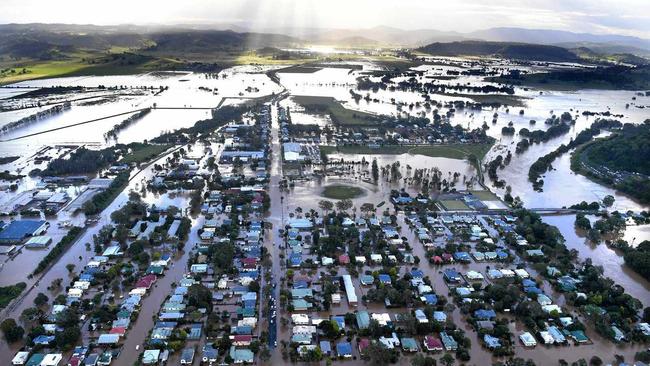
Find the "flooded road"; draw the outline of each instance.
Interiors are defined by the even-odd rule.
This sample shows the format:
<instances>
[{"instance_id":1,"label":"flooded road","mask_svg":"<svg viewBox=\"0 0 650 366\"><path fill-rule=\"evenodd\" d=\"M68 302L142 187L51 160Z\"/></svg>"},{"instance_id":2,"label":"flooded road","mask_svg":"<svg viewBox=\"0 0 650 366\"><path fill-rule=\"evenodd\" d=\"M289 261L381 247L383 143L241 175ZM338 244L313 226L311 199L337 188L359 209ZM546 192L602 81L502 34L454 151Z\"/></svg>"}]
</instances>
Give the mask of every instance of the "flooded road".
<instances>
[{"instance_id":1,"label":"flooded road","mask_svg":"<svg viewBox=\"0 0 650 366\"><path fill-rule=\"evenodd\" d=\"M71 263L77 266L76 271L80 271L82 266L96 255L93 250L87 250L86 243L93 243L93 235L96 235L103 226L111 224L110 214L128 202L128 194L131 190L135 190L141 179L149 179L153 173L153 163L163 163L169 154L163 156L151 164L131 175L130 183L100 215L98 223L93 226L89 226L61 257L46 271L38 277L31 280L26 278L22 281L28 282L28 287L22 295L7 308L1 312L3 318L11 318L18 319L23 310L33 306L33 301L37 294L41 292L46 294L53 299L61 289L54 293L50 292L47 288L54 279L64 278L64 287L69 281L69 274L66 268L66 264ZM0 364L8 364L13 356L13 352L7 352L8 348L6 342L0 342Z\"/></svg>"}]
</instances>

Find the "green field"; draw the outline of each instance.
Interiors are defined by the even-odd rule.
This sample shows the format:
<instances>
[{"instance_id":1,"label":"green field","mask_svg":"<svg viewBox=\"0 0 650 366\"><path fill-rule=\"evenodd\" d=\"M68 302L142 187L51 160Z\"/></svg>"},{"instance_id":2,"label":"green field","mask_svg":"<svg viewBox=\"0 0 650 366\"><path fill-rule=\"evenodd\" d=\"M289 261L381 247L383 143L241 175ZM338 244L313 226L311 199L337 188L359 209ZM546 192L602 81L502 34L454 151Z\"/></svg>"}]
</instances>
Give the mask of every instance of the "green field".
<instances>
[{"instance_id":1,"label":"green field","mask_svg":"<svg viewBox=\"0 0 650 366\"><path fill-rule=\"evenodd\" d=\"M477 94L453 93L445 93L439 92L434 94L444 95L451 97L456 97L472 99L475 103L490 104L495 104L506 105L516 107L525 107L526 105L525 101L530 98L512 95Z\"/></svg>"},{"instance_id":2,"label":"green field","mask_svg":"<svg viewBox=\"0 0 650 366\"><path fill-rule=\"evenodd\" d=\"M482 201L500 201L500 199L493 193L489 191L483 190L470 190L470 193Z\"/></svg>"},{"instance_id":3,"label":"green field","mask_svg":"<svg viewBox=\"0 0 650 366\"><path fill-rule=\"evenodd\" d=\"M322 70L322 67L314 67L306 65L296 65L284 68L283 68L276 71L276 73L314 73L318 71Z\"/></svg>"},{"instance_id":4,"label":"green field","mask_svg":"<svg viewBox=\"0 0 650 366\"><path fill-rule=\"evenodd\" d=\"M335 124L346 126L369 126L376 125L379 121L380 117L369 113L351 110L343 107L340 102L331 97L303 96L294 96L293 98L295 102L304 106L307 112L323 114L329 115Z\"/></svg>"},{"instance_id":5,"label":"green field","mask_svg":"<svg viewBox=\"0 0 650 366\"><path fill-rule=\"evenodd\" d=\"M20 158L20 156L8 156L6 157L0 157L0 165L2 165L10 163Z\"/></svg>"},{"instance_id":6,"label":"green field","mask_svg":"<svg viewBox=\"0 0 650 366\"><path fill-rule=\"evenodd\" d=\"M64 60L47 61L26 59L8 62L0 62L0 86L21 81L46 78L69 76L100 75L116 75L133 74L159 70L173 70L182 64L175 60L166 58L158 58L131 54L115 55L116 60L100 57L94 54L76 54Z\"/></svg>"},{"instance_id":7,"label":"green field","mask_svg":"<svg viewBox=\"0 0 650 366\"><path fill-rule=\"evenodd\" d=\"M349 199L356 198L361 196L365 193L362 188L352 186L337 184L336 184L325 187L322 192L321 195L327 198L334 199Z\"/></svg>"},{"instance_id":8,"label":"green field","mask_svg":"<svg viewBox=\"0 0 650 366\"><path fill-rule=\"evenodd\" d=\"M26 80L43 78L73 74L88 66L79 60L67 60L63 61L43 61L37 62L33 61L21 62L10 64L2 64L3 71L0 75L0 85L9 84Z\"/></svg>"},{"instance_id":9,"label":"green field","mask_svg":"<svg viewBox=\"0 0 650 366\"><path fill-rule=\"evenodd\" d=\"M438 202L443 206L445 210L454 211L469 210L473 210L462 201L460 200L442 200Z\"/></svg>"},{"instance_id":10,"label":"green field","mask_svg":"<svg viewBox=\"0 0 650 366\"><path fill-rule=\"evenodd\" d=\"M164 144L160 145L147 144L140 148L134 150L123 158L120 162L128 164L131 163L140 163L145 162L157 156L166 150L170 148L171 145Z\"/></svg>"},{"instance_id":11,"label":"green field","mask_svg":"<svg viewBox=\"0 0 650 366\"><path fill-rule=\"evenodd\" d=\"M546 90L570 90L593 89L630 90L647 90L650 86L650 66L640 66L633 68L612 67L570 71L553 71L541 73L536 73L523 75L517 78L501 77L491 77L486 79L487 81L533 87Z\"/></svg>"},{"instance_id":12,"label":"green field","mask_svg":"<svg viewBox=\"0 0 650 366\"><path fill-rule=\"evenodd\" d=\"M339 147L329 146L321 146L320 149L326 154L340 153L343 154L379 154L396 155L409 153L416 155L421 155L433 157L442 157L454 159L464 159L471 154L474 154L478 159L482 159L491 148L492 144L452 144L450 145L437 145L415 146L390 145L382 146L378 148L371 148L367 146L343 146Z\"/></svg>"}]
</instances>

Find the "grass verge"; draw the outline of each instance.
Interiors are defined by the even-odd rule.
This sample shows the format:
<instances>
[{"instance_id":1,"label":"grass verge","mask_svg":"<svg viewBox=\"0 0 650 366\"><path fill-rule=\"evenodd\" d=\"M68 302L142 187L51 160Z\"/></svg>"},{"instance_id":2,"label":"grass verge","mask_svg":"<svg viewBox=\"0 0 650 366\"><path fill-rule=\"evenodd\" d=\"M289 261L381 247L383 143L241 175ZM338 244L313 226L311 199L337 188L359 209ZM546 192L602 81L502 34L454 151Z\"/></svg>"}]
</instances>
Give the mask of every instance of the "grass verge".
<instances>
[{"instance_id":1,"label":"grass verge","mask_svg":"<svg viewBox=\"0 0 650 366\"><path fill-rule=\"evenodd\" d=\"M336 184L334 185L326 186L322 191L321 195L327 198L334 199L350 199L359 197L364 194L364 190L358 187Z\"/></svg>"},{"instance_id":2,"label":"grass verge","mask_svg":"<svg viewBox=\"0 0 650 366\"><path fill-rule=\"evenodd\" d=\"M447 210L451 211L472 210L469 206L466 205L463 201L459 200L442 200L438 202Z\"/></svg>"},{"instance_id":3,"label":"grass verge","mask_svg":"<svg viewBox=\"0 0 650 366\"><path fill-rule=\"evenodd\" d=\"M369 126L374 125L379 122L380 117L376 115L364 112L347 109L342 106L340 102L331 97L305 96L294 96L293 98L296 103L300 104L305 108L307 112L321 114L328 114L335 124L346 126Z\"/></svg>"},{"instance_id":4,"label":"grass verge","mask_svg":"<svg viewBox=\"0 0 650 366\"><path fill-rule=\"evenodd\" d=\"M381 146L378 148L371 148L367 146L343 146L339 147L331 146L321 146L320 149L327 155L336 153L345 154L377 154L396 155L409 153L416 155L421 155L433 157L441 157L455 159L463 159L473 153L480 161L490 149L493 144L451 144L449 145L431 145L415 146L389 145Z\"/></svg>"},{"instance_id":5,"label":"grass verge","mask_svg":"<svg viewBox=\"0 0 650 366\"><path fill-rule=\"evenodd\" d=\"M18 284L8 286L0 287L0 309L4 309L10 302L19 296L26 287L26 283L22 282L16 283Z\"/></svg>"},{"instance_id":6,"label":"grass verge","mask_svg":"<svg viewBox=\"0 0 650 366\"><path fill-rule=\"evenodd\" d=\"M167 144L145 144L147 145L142 145L138 148L133 150L130 154L127 155L119 162L128 164L133 163L140 163L145 162L157 156L171 147L171 145Z\"/></svg>"}]
</instances>

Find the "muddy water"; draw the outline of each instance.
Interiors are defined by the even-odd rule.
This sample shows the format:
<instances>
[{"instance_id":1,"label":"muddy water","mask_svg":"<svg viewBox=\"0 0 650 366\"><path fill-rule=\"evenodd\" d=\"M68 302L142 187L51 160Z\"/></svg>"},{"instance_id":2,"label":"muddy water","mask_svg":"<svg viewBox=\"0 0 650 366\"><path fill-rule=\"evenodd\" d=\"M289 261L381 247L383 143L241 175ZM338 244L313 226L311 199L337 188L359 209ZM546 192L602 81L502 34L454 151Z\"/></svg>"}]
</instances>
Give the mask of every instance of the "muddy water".
<instances>
[{"instance_id":1,"label":"muddy water","mask_svg":"<svg viewBox=\"0 0 650 366\"><path fill-rule=\"evenodd\" d=\"M648 281L624 264L622 253L610 248L603 243L598 245L588 242L586 238L578 235L574 227L575 215L563 215L561 216L544 216L543 221L551 225L558 227L565 239L567 248L577 250L579 254L579 258L583 260L590 258L593 264L602 266L604 275L612 279L618 284L624 287L627 293L639 299L644 305L644 307L650 306L650 282ZM646 239L650 239L646 231L644 234ZM647 226L641 228L647 230ZM642 239L637 236L637 240Z\"/></svg>"},{"instance_id":2,"label":"muddy water","mask_svg":"<svg viewBox=\"0 0 650 366\"><path fill-rule=\"evenodd\" d=\"M176 254L173 259L173 263L169 266L164 275L157 280L154 286L143 300L141 305L140 312L136 321L128 331L124 340L123 340L121 353L114 363L117 366L130 366L141 354L145 348L145 341L148 335L155 323L160 306L169 295L172 288L172 284L177 283L187 271L187 262L192 248L196 245L198 236L197 231L203 226L203 215L197 219L193 219L188 241L185 244L184 250ZM187 207L189 200L186 199L185 205L180 207ZM140 346L137 351L136 346Z\"/></svg>"},{"instance_id":3,"label":"muddy water","mask_svg":"<svg viewBox=\"0 0 650 366\"><path fill-rule=\"evenodd\" d=\"M389 194L391 189L403 189L412 194L417 194L421 190L409 183L405 182L405 178L412 177L414 169L428 169L437 168L441 171L443 179L452 180L453 173L457 172L461 175L456 185L456 189L465 189L463 182L463 175L468 181L477 174L475 170L467 161L444 158L437 158L411 154L391 155L340 154L333 154L329 156L330 161L336 161L343 159L346 163L355 162L358 164L344 165L344 173L340 174L333 172L324 177L318 177L305 181L298 181L295 186L289 189L291 200L287 203L290 211L298 207L305 209L318 209L318 200L327 198L320 196L324 187L333 184L345 184L362 188L364 193L362 196L352 199L355 206L359 207L366 202L377 204L383 201L389 202ZM373 159L377 159L377 163L380 168L393 163L399 160L402 179L395 181L388 181L386 177L381 176L376 183L371 183L371 176L370 169ZM364 159L368 164L364 166L359 163ZM407 165L411 166L411 170L407 169Z\"/></svg>"},{"instance_id":4,"label":"muddy water","mask_svg":"<svg viewBox=\"0 0 650 366\"><path fill-rule=\"evenodd\" d=\"M546 174L544 192L535 192L527 178L528 169L538 157L556 149L559 145L568 143L572 137L590 125L596 118L581 115L582 111L607 112L624 115L620 120L625 123L640 123L648 117L645 110L635 106L650 106L650 97L637 96L631 91L588 90L572 91L544 91L516 88L515 95L524 97L525 107L456 111L450 119L450 123L478 129L486 121L490 129L486 132L498 140L496 148L486 157L485 163L498 154L510 149L513 153L512 163L503 170L499 170L499 177L512 186L513 195L519 195L528 207L560 207L586 200L590 202L609 194L617 198L617 208L639 210L644 207L629 198L584 177L573 174L569 167L569 155L565 154L552 165L557 169ZM348 91L353 88L355 78L361 75L362 71L341 69L325 69L312 74L279 74L282 85L289 89L293 95L307 95L330 96L342 101L346 108L375 113L394 115L405 113L412 115L419 114L431 118L432 110L427 111L423 107L411 109L405 108L400 112L394 102L407 104L425 101L418 93L382 90L377 92L357 91L363 95L368 95L379 102L362 100L355 102ZM542 144L531 147L525 154L514 155L514 148L520 137L501 137L501 128L512 122L517 131L522 128L546 130L548 126L544 124L544 120L554 114L559 115L567 110L576 116L576 123L570 133ZM420 66L426 75L417 79L428 82L427 75L444 75L447 70L458 70L451 66ZM485 84L482 77L472 76L461 76L452 80L438 81L439 84L454 85L458 83ZM286 103L294 108L297 123L328 123L326 121L305 117L300 107L291 102ZM441 102L470 99L432 94L431 99ZM495 112L498 116L497 123L492 125L492 116ZM500 195L506 194L504 189L494 189ZM538 121L534 126L528 122L532 119ZM447 111L443 108L439 111L443 114ZM523 110L524 114L520 115L518 110Z\"/></svg>"},{"instance_id":5,"label":"muddy water","mask_svg":"<svg viewBox=\"0 0 650 366\"><path fill-rule=\"evenodd\" d=\"M185 73L146 74L138 75L60 78L28 81L16 84L22 86L44 87L57 86L80 86L95 88L101 85L108 87L126 87L130 96L112 98L105 103L94 105L85 105L81 102L74 102L70 110L52 117L43 119L26 127L14 130L1 137L6 139L90 120L155 105L159 107L189 107L214 108L225 98L253 98L278 93L283 90L263 73L268 68L258 67L236 67L222 71L217 79L205 74ZM0 143L0 155L20 155L36 151L44 145L71 143L89 143L101 146L112 144L116 141L105 141L103 134L129 116L124 115L24 139L17 141ZM191 126L197 121L209 117L209 110L161 110L154 110L146 116L120 133L117 142L128 143L153 138L163 132ZM30 108L25 110L0 113L0 125L15 121L23 117L37 112L39 108ZM66 98L71 99L100 94L93 92L80 94L67 93ZM132 90L128 88L139 88L144 86L153 87L153 91ZM160 87L169 88L157 94ZM121 94L109 91L102 94ZM250 87L258 88L246 90Z\"/></svg>"},{"instance_id":6,"label":"muddy water","mask_svg":"<svg viewBox=\"0 0 650 366\"><path fill-rule=\"evenodd\" d=\"M181 106L214 106L224 97L268 95L281 89L269 81L260 69L231 69L224 71L225 79L207 79L200 74L156 76L151 75L52 79L21 83L25 85L137 85L169 86L169 90L156 96L144 95L140 97L126 98L91 108L73 105L72 110L50 120L45 120L34 125L41 128L77 122L80 117L101 116L102 112L127 110L151 104ZM524 116L517 115L517 108L479 111L457 111L451 121L474 128L487 121L491 128L487 133L500 139L499 144L512 150L518 138L501 138L500 129L511 120L516 128L545 129L543 122L552 112L559 114L570 109L601 111L609 109L614 113L625 113L624 122L640 122L644 112L636 108L625 109L625 103L649 104L647 97L632 103L630 92L591 91L569 92L544 92L516 90L518 95L529 97ZM537 157L554 149L588 126L593 119L579 116L574 129L569 134L532 148L520 157L514 156L511 164L498 174L513 187L513 195L520 195L528 207L555 207L572 204L582 200L590 201L614 192L584 178L572 175L568 169L568 155L553 164L558 170L547 174L544 193L534 192L527 181L527 169ZM405 187L403 181L394 183L381 181L376 185L362 182L369 174L360 171L351 177L326 177L319 181L300 183L288 193L279 192L278 186L282 171L277 132L277 122L274 117L271 191L272 205L269 220L274 226L267 245L279 242L276 230L296 207L316 209L323 185L339 182L357 185L365 189L366 195L353 201L357 207L366 202L388 201L388 189ZM379 103L352 100L349 90L353 88L358 73L343 69L326 69L313 74L279 74L282 84L296 95L314 95L333 96L345 102L346 107L376 113L396 114L397 110L390 99L408 103L421 101L419 94L403 92L381 92L370 97L380 99ZM184 271L187 249L145 300L146 306L127 338L124 353L118 360L119 364L130 364L138 356L134 345L141 344L153 323L151 316L157 312L161 301L169 292L169 287ZM120 142L140 141L152 137L165 130L192 124L206 115L204 111L161 111L153 112L120 135ZM581 357L588 358L594 354L609 356L619 352L631 360L635 348L615 346L609 342L601 342L596 337L594 345L577 347L524 349L518 346L516 350L518 357L532 358L539 364L554 364L559 357L571 361ZM73 128L66 134L24 140L20 143L0 143L0 154L9 155L22 149L35 151L45 144L68 142L71 137L78 142L93 142L103 146L102 134L122 118L99 123L91 129ZM15 317L32 302L36 293L43 292L52 279L66 275L64 263L83 263L93 254L86 251L83 243L91 241L92 235L108 220L106 213L97 226L88 230L60 261L18 305L2 315ZM398 159L404 168L408 164L416 168L438 166L442 172L458 171L469 176L474 172L465 162L402 155L380 157L382 166ZM608 265L612 277L629 291L647 295L648 286L614 263ZM451 315L457 325L468 330L467 334L473 342L471 364L484 364L491 354L482 349L475 333L468 329L457 308ZM439 293L445 294L446 286L437 269L424 262L419 267L425 267ZM283 277L284 270L279 259L280 250L272 246L273 275L278 279ZM643 208L624 196L616 195L616 209L638 209ZM614 253L594 251L603 249L599 247L590 252L586 250L580 254L610 260L618 258ZM416 254L423 258L423 250L407 229L402 232L408 236ZM127 201L125 192L105 211L109 213ZM0 124L13 121L17 115L0 113ZM647 235L647 229L642 227L630 234L638 239ZM470 268L484 271L486 264L473 264L460 268L463 272ZM573 218L560 226L566 238L570 237L561 226L572 229ZM199 86L219 89L217 94L198 90ZM272 363L283 362L277 349L273 354ZM281 329L279 341L288 338L288 329ZM2 362L7 364L12 352L3 352ZM494 111L499 115L497 125L490 124ZM247 92L245 88L251 85L258 87L259 91ZM539 122L533 128L528 125L529 118ZM311 123L319 118L301 116ZM400 364L409 364L408 358L402 356ZM442 96L432 96L437 101L449 100ZM415 108L411 113L430 112ZM336 312L346 312L345 304ZM367 156L366 161L371 162L374 156ZM2 343L0 350L7 350L6 345ZM620 276L629 276L621 283ZM194 220L193 231L199 225ZM376 305L368 305L369 309L374 310ZM589 330L588 335L594 337L594 332ZM363 291L357 282L357 290ZM362 160L360 155L353 160ZM350 363L360 364L359 360Z\"/></svg>"},{"instance_id":7,"label":"muddy water","mask_svg":"<svg viewBox=\"0 0 650 366\"><path fill-rule=\"evenodd\" d=\"M68 249L52 267L41 275L41 277L30 279L25 278L22 280L28 283L28 287L21 297L17 300L9 307L3 310L1 314L3 318L10 318L18 319L23 310L32 306L35 296L40 292L46 293L51 298L56 297L58 293L50 292L47 288L53 280L60 278L64 278L64 286L69 280L69 275L65 266L68 263L76 264L78 272L83 264L87 263L95 254L92 250L88 251L85 244L93 242L92 238L103 226L111 223L110 217L110 213L118 209L128 201L128 191L135 189L141 178L152 177L152 164L142 170L132 174L131 181L128 187L103 211L97 224L93 226L88 227L78 240ZM8 364L13 356L14 352L8 352L8 345L4 341L0 343L0 364ZM32 261L30 256L25 256L31 264L30 268L34 268L37 262ZM167 156L164 156L155 162L164 162ZM19 273L26 277L24 270ZM154 311L158 311L156 306Z\"/></svg>"}]
</instances>

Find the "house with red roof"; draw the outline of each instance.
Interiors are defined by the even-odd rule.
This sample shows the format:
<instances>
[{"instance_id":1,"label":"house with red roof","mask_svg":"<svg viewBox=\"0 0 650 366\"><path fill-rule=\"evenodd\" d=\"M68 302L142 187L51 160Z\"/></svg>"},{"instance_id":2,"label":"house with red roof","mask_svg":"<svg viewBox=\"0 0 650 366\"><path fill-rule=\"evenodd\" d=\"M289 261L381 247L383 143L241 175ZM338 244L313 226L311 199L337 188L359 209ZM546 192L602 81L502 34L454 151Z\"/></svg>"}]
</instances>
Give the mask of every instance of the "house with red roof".
<instances>
[{"instance_id":1,"label":"house with red roof","mask_svg":"<svg viewBox=\"0 0 650 366\"><path fill-rule=\"evenodd\" d=\"M240 260L242 265L242 269L248 271L252 271L257 269L257 258L243 258Z\"/></svg>"},{"instance_id":2,"label":"house with red roof","mask_svg":"<svg viewBox=\"0 0 650 366\"><path fill-rule=\"evenodd\" d=\"M119 326L121 327L114 327L108 332L111 334L118 334L122 336L124 336L126 333L126 327L125 327Z\"/></svg>"},{"instance_id":3,"label":"house with red roof","mask_svg":"<svg viewBox=\"0 0 650 366\"><path fill-rule=\"evenodd\" d=\"M252 340L252 336L250 335L235 335L230 337L232 340L232 345L237 346L248 346L251 344Z\"/></svg>"},{"instance_id":4,"label":"house with red roof","mask_svg":"<svg viewBox=\"0 0 650 366\"><path fill-rule=\"evenodd\" d=\"M137 288L143 288L150 289L152 285L156 282L157 278L157 276L153 274L149 274L140 278L136 283L135 286Z\"/></svg>"},{"instance_id":5,"label":"house with red roof","mask_svg":"<svg viewBox=\"0 0 650 366\"><path fill-rule=\"evenodd\" d=\"M358 341L358 348L360 353L364 353L363 352L370 344L370 340L366 338L363 338Z\"/></svg>"},{"instance_id":6,"label":"house with red roof","mask_svg":"<svg viewBox=\"0 0 650 366\"><path fill-rule=\"evenodd\" d=\"M441 351L443 350L443 346L442 342L439 338L432 336L428 335L424 337L424 339L423 343L426 350L430 352L436 352Z\"/></svg>"}]
</instances>

